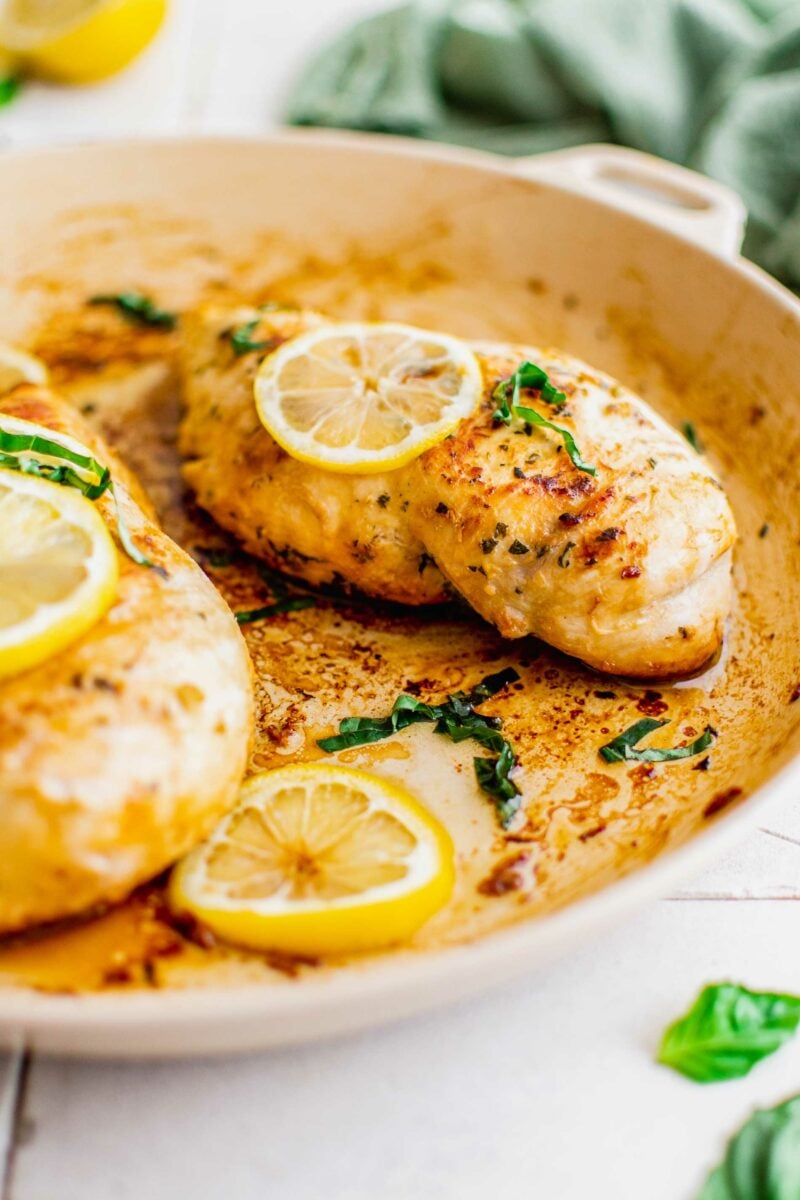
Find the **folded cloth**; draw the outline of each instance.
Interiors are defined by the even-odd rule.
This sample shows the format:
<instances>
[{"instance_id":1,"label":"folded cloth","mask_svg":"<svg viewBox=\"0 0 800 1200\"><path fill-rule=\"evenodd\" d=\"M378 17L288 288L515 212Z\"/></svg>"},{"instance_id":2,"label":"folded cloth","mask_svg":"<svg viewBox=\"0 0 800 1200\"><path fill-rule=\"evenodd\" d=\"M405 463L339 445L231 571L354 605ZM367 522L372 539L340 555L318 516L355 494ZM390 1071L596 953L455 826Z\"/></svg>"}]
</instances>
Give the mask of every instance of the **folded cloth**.
<instances>
[{"instance_id":1,"label":"folded cloth","mask_svg":"<svg viewBox=\"0 0 800 1200\"><path fill-rule=\"evenodd\" d=\"M291 96L286 119L291 123L385 131L468 145L508 154L529 154L592 141L616 141L689 165L735 188L750 212L744 251L793 287L800 288L800 0L415 0L362 21L315 55Z\"/></svg>"}]
</instances>

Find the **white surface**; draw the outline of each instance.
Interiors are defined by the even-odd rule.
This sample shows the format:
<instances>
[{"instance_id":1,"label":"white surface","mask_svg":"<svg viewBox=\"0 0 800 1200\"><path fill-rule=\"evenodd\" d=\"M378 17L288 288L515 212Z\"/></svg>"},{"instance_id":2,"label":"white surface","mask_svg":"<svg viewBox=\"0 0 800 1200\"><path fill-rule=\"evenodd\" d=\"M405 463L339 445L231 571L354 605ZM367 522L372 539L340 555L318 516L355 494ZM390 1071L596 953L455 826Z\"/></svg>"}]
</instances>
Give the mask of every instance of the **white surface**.
<instances>
[{"instance_id":1,"label":"white surface","mask_svg":"<svg viewBox=\"0 0 800 1200\"><path fill-rule=\"evenodd\" d=\"M755 986L800 991L800 908L790 901L800 898L800 813L793 807L777 812L742 847L672 899L652 906L635 921L546 974L458 1008L357 1039L245 1059L205 1064L121 1067L0 1059L0 1165L8 1152L3 1200L183 1200L263 1200L483 1200L488 1195L549 1200L690 1200L727 1136L756 1104L771 1104L799 1089L800 1041L737 1083L701 1089L653 1065L652 1054L661 1030L707 980L728 976ZM32 86L0 119L0 138L29 142L190 129L226 132L258 131L276 120L289 80L313 45L370 4L341 0L174 0L169 26L152 52L117 81L83 92Z\"/></svg>"}]
</instances>

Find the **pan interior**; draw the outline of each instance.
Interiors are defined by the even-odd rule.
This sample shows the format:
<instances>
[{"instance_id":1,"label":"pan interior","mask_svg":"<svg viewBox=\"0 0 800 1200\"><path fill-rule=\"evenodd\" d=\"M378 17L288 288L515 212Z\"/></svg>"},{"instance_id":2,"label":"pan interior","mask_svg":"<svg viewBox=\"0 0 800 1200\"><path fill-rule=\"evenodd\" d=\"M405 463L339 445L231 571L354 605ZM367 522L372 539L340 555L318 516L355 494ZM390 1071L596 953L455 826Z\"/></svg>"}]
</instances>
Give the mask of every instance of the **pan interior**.
<instances>
[{"instance_id":1,"label":"pan interior","mask_svg":"<svg viewBox=\"0 0 800 1200\"><path fill-rule=\"evenodd\" d=\"M737 601L720 661L698 678L652 689L597 675L531 639L504 643L488 625L458 609L417 612L331 595L309 608L244 629L258 674L258 720L251 765L254 770L320 755L315 742L345 715L386 713L401 690L436 699L511 664L521 682L491 704L518 751L528 822L505 834L473 781L471 745L455 746L420 725L386 742L343 753L340 759L404 782L446 823L458 848L458 883L453 900L402 953L429 953L553 911L641 868L664 851L685 842L744 799L799 749L800 705L790 702L800 679L800 610L793 581L799 578L800 324L779 295L760 295L727 265L613 212L490 169L299 140L270 146L223 144L100 148L20 158L7 167L0 246L5 267L0 337L22 340L47 361L56 387L81 408L138 472L170 533L195 555L235 609L257 607L270 597L256 569L192 503L180 484L175 437L180 408L174 334L138 329L85 304L90 295L136 287L178 311L209 296L314 305L338 317L401 320L472 337L557 345L618 376L676 423L691 419L723 475L742 535L736 553ZM54 991L301 980L351 968L347 963L303 963L199 946L164 921L161 888L155 883L118 910L41 936L12 940L0 949L0 980ZM688 763L607 765L597 748L644 714L668 718L682 739L713 725L719 732L707 771Z\"/></svg>"}]
</instances>

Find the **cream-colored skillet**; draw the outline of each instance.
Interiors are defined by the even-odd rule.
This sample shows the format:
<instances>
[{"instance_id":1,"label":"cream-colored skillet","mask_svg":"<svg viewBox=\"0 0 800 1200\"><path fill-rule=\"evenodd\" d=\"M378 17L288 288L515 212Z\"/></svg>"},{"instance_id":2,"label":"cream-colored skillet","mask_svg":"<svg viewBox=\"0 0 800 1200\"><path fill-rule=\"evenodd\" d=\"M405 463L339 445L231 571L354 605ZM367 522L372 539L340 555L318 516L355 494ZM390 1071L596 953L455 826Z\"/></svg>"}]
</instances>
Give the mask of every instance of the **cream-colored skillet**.
<instances>
[{"instance_id":1,"label":"cream-colored skillet","mask_svg":"<svg viewBox=\"0 0 800 1200\"><path fill-rule=\"evenodd\" d=\"M468 756L419 726L395 741L353 752L352 761L405 782L448 824L457 844L460 880L453 902L403 950L365 960L305 968L294 979L260 960L234 954L165 961L159 987L62 996L34 991L10 980L0 991L0 1034L61 1052L118 1055L204 1053L277 1044L356 1028L462 995L541 963L630 906L665 889L750 824L755 806L791 792L800 779L800 703L793 702L800 679L800 473L800 306L792 296L737 256L742 208L726 190L631 152L596 147L521 163L389 139L293 133L259 141L209 140L101 145L7 155L0 209L1 338L47 345L62 390L85 409L140 473L172 532L193 550L214 534L179 503L172 442L178 402L169 356L132 342L117 352L69 338L69 321L91 294L137 285L179 311L208 296L233 294L307 303L337 316L398 319L471 337L556 345L619 377L674 421L692 420L722 474L741 529L736 559L737 600L721 660L702 676L649 696L645 688L602 678L532 642L506 645L481 622L455 614L411 614L326 603L248 632L262 686L254 768L310 756L315 738L345 715L383 712L411 681L446 693L508 662L518 666L524 687L505 700L504 717L520 748L532 816L524 840L509 843L471 783ZM649 707L665 711L681 730L712 723L720 731L708 771L666 763L656 771L603 767L596 747ZM253 581L209 570L234 603ZM520 885L492 886L506 869Z\"/></svg>"}]
</instances>

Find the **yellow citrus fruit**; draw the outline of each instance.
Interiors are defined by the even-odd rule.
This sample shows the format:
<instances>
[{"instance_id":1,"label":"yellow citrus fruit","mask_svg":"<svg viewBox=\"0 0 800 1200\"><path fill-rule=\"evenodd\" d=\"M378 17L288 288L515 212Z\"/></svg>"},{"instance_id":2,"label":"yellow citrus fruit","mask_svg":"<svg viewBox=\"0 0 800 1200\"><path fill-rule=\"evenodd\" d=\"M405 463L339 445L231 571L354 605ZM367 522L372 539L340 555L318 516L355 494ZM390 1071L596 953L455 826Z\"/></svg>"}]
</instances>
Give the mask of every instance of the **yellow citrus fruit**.
<instances>
[{"instance_id":1,"label":"yellow citrus fruit","mask_svg":"<svg viewBox=\"0 0 800 1200\"><path fill-rule=\"evenodd\" d=\"M277 442L294 457L335 472L374 473L399 467L442 439L475 410L484 389L480 365L470 348L457 338L396 323L357 323L325 324L290 339L262 361L253 386L260 421Z\"/></svg>"},{"instance_id":2,"label":"yellow citrus fruit","mask_svg":"<svg viewBox=\"0 0 800 1200\"><path fill-rule=\"evenodd\" d=\"M116 597L118 573L117 551L106 526L95 505L75 489L8 469L0 469L0 678L6 678L44 662L82 636L104 615Z\"/></svg>"},{"instance_id":3,"label":"yellow citrus fruit","mask_svg":"<svg viewBox=\"0 0 800 1200\"><path fill-rule=\"evenodd\" d=\"M0 10L0 44L7 50L18 56L26 67L34 73L69 83L81 84L94 82L114 74L129 64L152 40L163 21L166 11L166 0L3 0Z\"/></svg>"},{"instance_id":4,"label":"yellow citrus fruit","mask_svg":"<svg viewBox=\"0 0 800 1200\"><path fill-rule=\"evenodd\" d=\"M42 385L46 384L48 379L47 367L40 360L9 344L0 343L0 395L4 394L21 384L26 383Z\"/></svg>"},{"instance_id":5,"label":"yellow citrus fruit","mask_svg":"<svg viewBox=\"0 0 800 1200\"><path fill-rule=\"evenodd\" d=\"M256 774L245 780L238 804L206 842L194 849L174 870L170 886L171 903L177 911L189 911L223 939L246 947L304 955L339 955L369 951L405 941L450 898L454 879L453 848L447 831L402 787L369 773L335 764L314 762Z\"/></svg>"}]
</instances>

